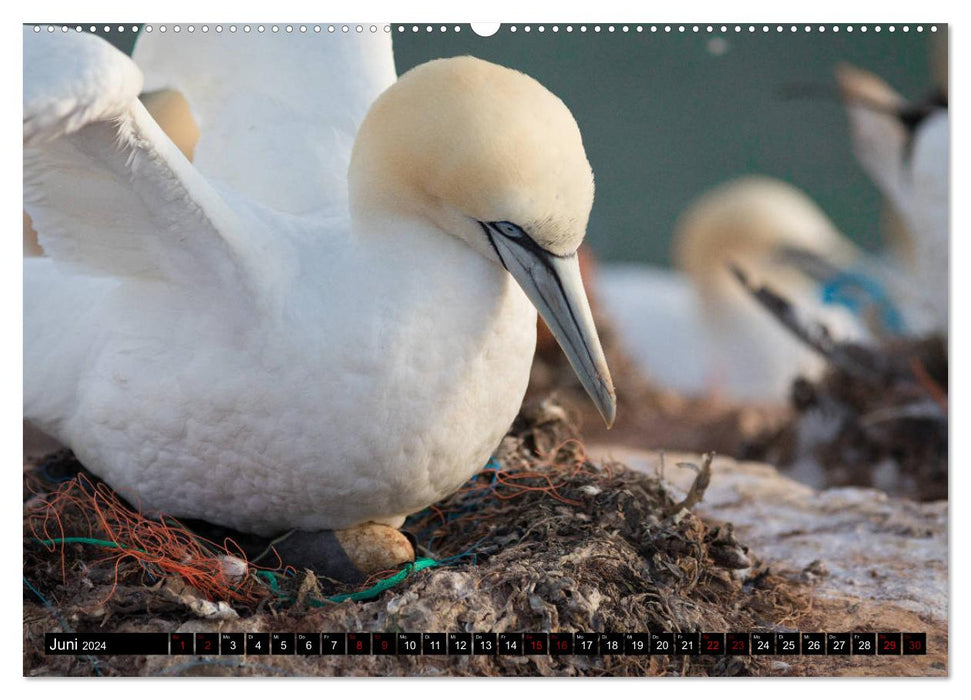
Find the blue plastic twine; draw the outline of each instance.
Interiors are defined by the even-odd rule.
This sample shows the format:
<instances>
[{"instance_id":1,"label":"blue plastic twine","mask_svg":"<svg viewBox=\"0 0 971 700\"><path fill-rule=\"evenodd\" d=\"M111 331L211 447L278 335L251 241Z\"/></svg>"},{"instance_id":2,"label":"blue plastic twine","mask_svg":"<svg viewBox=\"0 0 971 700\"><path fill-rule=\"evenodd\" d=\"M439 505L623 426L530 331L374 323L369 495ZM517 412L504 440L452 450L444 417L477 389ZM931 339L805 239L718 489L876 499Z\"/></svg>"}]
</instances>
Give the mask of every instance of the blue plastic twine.
<instances>
[{"instance_id":1,"label":"blue plastic twine","mask_svg":"<svg viewBox=\"0 0 971 700\"><path fill-rule=\"evenodd\" d=\"M823 284L820 291L822 302L828 305L842 306L858 317L865 308L874 307L879 310L881 325L894 334L903 334L905 327L902 316L883 286L871 277L859 272L845 271L836 274Z\"/></svg>"}]
</instances>

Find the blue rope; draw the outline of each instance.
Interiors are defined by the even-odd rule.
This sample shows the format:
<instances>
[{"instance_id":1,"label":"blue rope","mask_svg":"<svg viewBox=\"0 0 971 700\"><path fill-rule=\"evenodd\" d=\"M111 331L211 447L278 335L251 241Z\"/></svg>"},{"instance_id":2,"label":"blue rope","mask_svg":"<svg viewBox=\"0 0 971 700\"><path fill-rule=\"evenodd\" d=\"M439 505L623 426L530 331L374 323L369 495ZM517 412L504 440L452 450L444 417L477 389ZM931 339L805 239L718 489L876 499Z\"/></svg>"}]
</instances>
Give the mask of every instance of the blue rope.
<instances>
[{"instance_id":1,"label":"blue rope","mask_svg":"<svg viewBox=\"0 0 971 700\"><path fill-rule=\"evenodd\" d=\"M884 328L895 334L902 334L905 329L903 317L882 285L871 277L863 273L851 271L841 271L825 281L820 290L821 299L825 304L844 307L857 316L867 308L873 307L879 310L881 323Z\"/></svg>"},{"instance_id":2,"label":"blue rope","mask_svg":"<svg viewBox=\"0 0 971 700\"><path fill-rule=\"evenodd\" d=\"M311 600L311 604L319 606L328 603L338 603L346 600L359 601L375 597L384 591L402 581L413 573L423 569L450 565L464 559L471 559L474 566L477 560L474 550L483 540L481 539L462 552L442 560L423 558L410 563L397 573L378 582L370 588L352 593L330 596L323 601ZM475 473L469 483L475 483L480 477L488 472L492 472L489 488L484 489L461 508L447 514L446 523L476 508L485 496L494 492L498 479L498 475L502 468L500 463L493 456L487 463L481 472ZM292 601L293 597L284 594L277 578L282 575L271 571L257 570L254 574L266 583L273 593L279 597L282 602ZM119 546L114 543L84 538L64 538L64 541L77 541L104 546ZM36 589L24 577L24 582L56 616L56 611ZM62 620L62 625L67 631L71 631ZM429 550L434 538L429 540Z\"/></svg>"},{"instance_id":3,"label":"blue rope","mask_svg":"<svg viewBox=\"0 0 971 700\"><path fill-rule=\"evenodd\" d=\"M457 558L453 557L447 560L439 561L428 558L421 558L409 563L399 571L391 576L381 580L369 588L356 592L336 595L328 597L323 600L309 599L311 606L320 607L329 603L339 603L349 600L357 602L375 597L404 580L413 573L426 569L445 565L445 562ZM280 575L287 578L284 574L279 574L269 571L257 571L256 575L267 583L273 593L284 603L294 601L293 597L285 594L282 590L277 579Z\"/></svg>"},{"instance_id":4,"label":"blue rope","mask_svg":"<svg viewBox=\"0 0 971 700\"><path fill-rule=\"evenodd\" d=\"M309 601L311 605L320 606L329 603L339 603L347 600L360 601L375 597L403 580L412 574L423 569L452 565L464 559L470 559L474 566L478 561L474 550L486 538L482 538L460 553L441 560L422 558L410 563L397 573L378 582L370 588L357 592L332 596L321 601L313 599ZM498 481L498 475L502 468L500 463L494 458L490 458L483 470L472 477L469 483L474 483L487 472L492 472L489 488L483 489L477 496L473 497L462 508L447 514L445 522L449 522L462 515L476 508L481 500L493 492ZM270 571L257 571L256 575L267 583L273 593L280 597L283 602L294 600L291 596L287 596L282 590L277 579L281 575ZM427 549L431 549L434 538L430 538Z\"/></svg>"}]
</instances>

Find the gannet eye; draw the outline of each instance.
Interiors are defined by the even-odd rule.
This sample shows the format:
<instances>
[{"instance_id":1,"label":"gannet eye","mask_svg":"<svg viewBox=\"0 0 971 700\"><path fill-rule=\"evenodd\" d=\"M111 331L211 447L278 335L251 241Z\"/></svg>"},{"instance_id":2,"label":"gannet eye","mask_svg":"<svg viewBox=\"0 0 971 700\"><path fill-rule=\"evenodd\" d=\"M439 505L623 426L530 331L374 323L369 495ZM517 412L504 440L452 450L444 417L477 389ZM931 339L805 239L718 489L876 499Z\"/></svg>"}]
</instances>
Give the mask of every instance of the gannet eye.
<instances>
[{"instance_id":1,"label":"gannet eye","mask_svg":"<svg viewBox=\"0 0 971 700\"><path fill-rule=\"evenodd\" d=\"M514 240L528 238L528 236L522 228L508 221L492 222L492 227L499 233L500 233L506 237Z\"/></svg>"},{"instance_id":2,"label":"gannet eye","mask_svg":"<svg viewBox=\"0 0 971 700\"><path fill-rule=\"evenodd\" d=\"M480 222L479 223L496 254L504 267L508 268L506 257L496 244L497 238L515 242L517 246L532 250L540 254L545 253L536 243L521 227L508 221L490 222ZM543 255L539 255L541 260Z\"/></svg>"}]
</instances>

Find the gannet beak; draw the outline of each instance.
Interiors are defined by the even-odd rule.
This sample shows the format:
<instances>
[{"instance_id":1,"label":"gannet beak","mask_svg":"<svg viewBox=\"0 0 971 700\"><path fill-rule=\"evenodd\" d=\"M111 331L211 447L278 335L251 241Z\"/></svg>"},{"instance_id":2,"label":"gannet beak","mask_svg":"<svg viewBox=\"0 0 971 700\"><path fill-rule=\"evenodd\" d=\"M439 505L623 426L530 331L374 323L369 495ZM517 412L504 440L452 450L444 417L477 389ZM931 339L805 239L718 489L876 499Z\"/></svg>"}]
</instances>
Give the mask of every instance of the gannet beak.
<instances>
[{"instance_id":1,"label":"gannet beak","mask_svg":"<svg viewBox=\"0 0 971 700\"><path fill-rule=\"evenodd\" d=\"M520 228L508 222L482 224L500 260L530 299L564 351L578 377L595 404L609 428L614 422L616 410L616 399L612 381L582 282L577 254L557 256L541 247Z\"/></svg>"}]
</instances>

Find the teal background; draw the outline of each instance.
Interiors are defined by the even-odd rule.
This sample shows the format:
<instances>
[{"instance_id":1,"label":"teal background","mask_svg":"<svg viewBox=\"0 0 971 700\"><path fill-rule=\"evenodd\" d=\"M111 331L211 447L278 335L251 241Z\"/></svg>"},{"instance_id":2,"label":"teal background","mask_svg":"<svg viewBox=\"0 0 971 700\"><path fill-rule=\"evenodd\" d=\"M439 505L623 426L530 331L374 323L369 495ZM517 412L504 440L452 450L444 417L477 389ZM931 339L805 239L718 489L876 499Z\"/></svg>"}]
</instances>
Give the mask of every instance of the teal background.
<instances>
[{"instance_id":1,"label":"teal background","mask_svg":"<svg viewBox=\"0 0 971 700\"><path fill-rule=\"evenodd\" d=\"M837 102L823 98L783 99L779 94L787 85L808 83L834 88L833 68L843 60L875 72L908 98L921 98L932 88L929 60L930 32L902 31L852 31L803 31L762 30L735 32L732 24L727 33L690 30L651 33L647 24L642 32L593 28L538 32L535 24L529 33L504 25L496 35L483 39L462 24L460 30L411 31L392 24L396 65L399 73L432 58L469 54L529 73L565 101L578 121L596 178L597 195L586 239L603 259L666 263L674 220L692 199L716 184L744 174L761 173L783 178L808 192L845 234L871 250L880 246L880 195L852 157L844 112ZM111 36L123 48L130 49L134 34ZM725 42L720 56L713 48L720 38Z\"/></svg>"}]
</instances>

